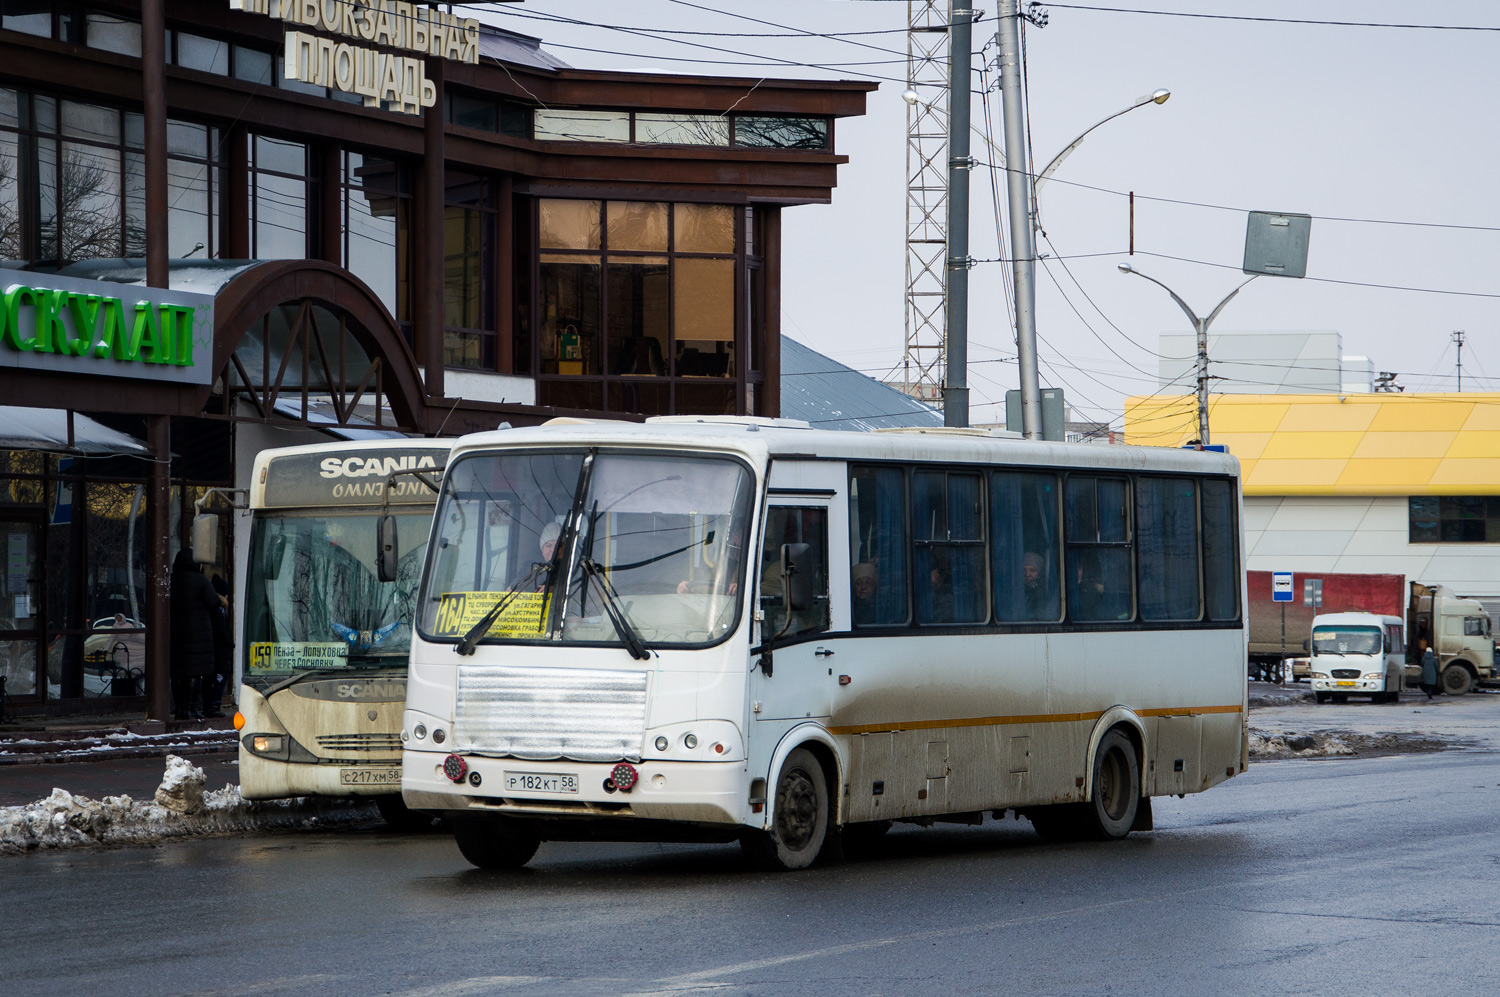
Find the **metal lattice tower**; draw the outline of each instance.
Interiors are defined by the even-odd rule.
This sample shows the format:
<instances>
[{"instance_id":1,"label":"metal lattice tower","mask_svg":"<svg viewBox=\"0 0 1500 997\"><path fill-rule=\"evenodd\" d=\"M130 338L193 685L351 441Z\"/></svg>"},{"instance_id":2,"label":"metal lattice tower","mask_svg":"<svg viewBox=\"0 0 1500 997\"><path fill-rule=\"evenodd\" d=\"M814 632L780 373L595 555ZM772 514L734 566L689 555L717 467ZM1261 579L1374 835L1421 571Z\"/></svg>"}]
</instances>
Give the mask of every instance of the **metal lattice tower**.
<instances>
[{"instance_id":1,"label":"metal lattice tower","mask_svg":"<svg viewBox=\"0 0 1500 997\"><path fill-rule=\"evenodd\" d=\"M948 32L948 3L943 0L908 0L909 14L907 76L915 101L908 99L906 169L907 182L906 237L905 348L901 389L926 402L941 402L945 357L948 166L947 161L949 95L947 86Z\"/></svg>"}]
</instances>

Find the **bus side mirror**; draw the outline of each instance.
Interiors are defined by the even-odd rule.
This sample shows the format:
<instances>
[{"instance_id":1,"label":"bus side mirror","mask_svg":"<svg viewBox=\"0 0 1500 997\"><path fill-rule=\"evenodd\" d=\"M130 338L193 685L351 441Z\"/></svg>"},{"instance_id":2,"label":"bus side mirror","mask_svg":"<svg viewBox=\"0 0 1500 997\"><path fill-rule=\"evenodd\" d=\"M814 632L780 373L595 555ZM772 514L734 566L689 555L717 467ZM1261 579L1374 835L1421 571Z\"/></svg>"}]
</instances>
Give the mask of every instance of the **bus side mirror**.
<instances>
[{"instance_id":1,"label":"bus side mirror","mask_svg":"<svg viewBox=\"0 0 1500 997\"><path fill-rule=\"evenodd\" d=\"M382 582L392 582L396 580L399 554L397 534L397 523L395 517L390 515L381 515L378 521L378 534L376 560L378 578Z\"/></svg>"},{"instance_id":2,"label":"bus side mirror","mask_svg":"<svg viewBox=\"0 0 1500 997\"><path fill-rule=\"evenodd\" d=\"M218 544L219 536L217 515L201 513L193 517L191 529L191 542L194 562L201 564L213 564L218 562L219 558Z\"/></svg>"},{"instance_id":3,"label":"bus side mirror","mask_svg":"<svg viewBox=\"0 0 1500 997\"><path fill-rule=\"evenodd\" d=\"M1305 639L1302 643L1303 651L1306 652L1310 651L1310 639Z\"/></svg>"},{"instance_id":4,"label":"bus side mirror","mask_svg":"<svg viewBox=\"0 0 1500 997\"><path fill-rule=\"evenodd\" d=\"M784 591L786 598L786 607L789 612L809 610L813 603L813 568L811 546L805 543L783 544L781 551L781 568L784 581Z\"/></svg>"},{"instance_id":5,"label":"bus side mirror","mask_svg":"<svg viewBox=\"0 0 1500 997\"><path fill-rule=\"evenodd\" d=\"M266 579L275 581L279 577L286 546L286 535L278 535L269 542L266 560L263 575Z\"/></svg>"}]
</instances>

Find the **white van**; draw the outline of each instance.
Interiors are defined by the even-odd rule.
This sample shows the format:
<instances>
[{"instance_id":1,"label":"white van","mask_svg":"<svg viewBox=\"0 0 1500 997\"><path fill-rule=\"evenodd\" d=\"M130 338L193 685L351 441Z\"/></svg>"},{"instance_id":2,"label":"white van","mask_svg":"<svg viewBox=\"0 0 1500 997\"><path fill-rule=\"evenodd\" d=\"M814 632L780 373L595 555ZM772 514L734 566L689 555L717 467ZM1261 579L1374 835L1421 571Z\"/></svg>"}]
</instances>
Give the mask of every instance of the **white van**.
<instances>
[{"instance_id":1,"label":"white van","mask_svg":"<svg viewBox=\"0 0 1500 997\"><path fill-rule=\"evenodd\" d=\"M1313 620L1311 643L1311 683L1317 702L1342 701L1349 695L1369 695L1375 703L1397 701L1403 680L1405 661L1404 621L1398 617L1359 612L1317 615Z\"/></svg>"}]
</instances>

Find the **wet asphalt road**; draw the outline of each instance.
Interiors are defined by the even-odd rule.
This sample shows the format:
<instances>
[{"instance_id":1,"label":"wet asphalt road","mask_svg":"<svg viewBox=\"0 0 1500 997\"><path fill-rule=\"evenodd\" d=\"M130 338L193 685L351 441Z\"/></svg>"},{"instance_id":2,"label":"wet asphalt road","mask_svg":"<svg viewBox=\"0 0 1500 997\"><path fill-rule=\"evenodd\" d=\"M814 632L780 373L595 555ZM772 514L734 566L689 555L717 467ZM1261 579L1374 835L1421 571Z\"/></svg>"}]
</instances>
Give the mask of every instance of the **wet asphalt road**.
<instances>
[{"instance_id":1,"label":"wet asphalt road","mask_svg":"<svg viewBox=\"0 0 1500 997\"><path fill-rule=\"evenodd\" d=\"M397 994L405 997L482 994L1164 994L1493 994L1500 967L1500 753L1455 751L1379 758L1268 762L1206 794L1156 803L1157 831L1112 844L1044 845L1020 822L893 831L876 857L794 876L748 872L735 846L546 844L528 869L510 874L473 871L445 835L399 836L375 829L178 841L155 848L37 854L0 861L1 988L8 994Z\"/></svg>"}]
</instances>

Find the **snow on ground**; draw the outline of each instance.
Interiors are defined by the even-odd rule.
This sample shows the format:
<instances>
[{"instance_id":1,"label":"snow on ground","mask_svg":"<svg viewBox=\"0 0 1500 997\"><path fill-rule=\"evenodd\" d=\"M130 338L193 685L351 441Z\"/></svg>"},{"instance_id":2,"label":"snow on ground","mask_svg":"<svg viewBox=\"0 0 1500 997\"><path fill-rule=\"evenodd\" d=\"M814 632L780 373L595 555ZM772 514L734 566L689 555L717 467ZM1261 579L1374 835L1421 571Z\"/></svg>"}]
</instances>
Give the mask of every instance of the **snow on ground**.
<instances>
[{"instance_id":1,"label":"snow on ground","mask_svg":"<svg viewBox=\"0 0 1500 997\"><path fill-rule=\"evenodd\" d=\"M309 798L269 801L246 801L240 797L238 785L227 785L221 790L206 791L204 770L173 754L166 757L164 777L152 800L138 801L125 794L96 800L55 788L48 798L27 805L0 808L0 855L15 855L37 850L94 845L149 845L171 838L274 829L309 829L368 821L375 817L374 807L367 801Z\"/></svg>"}]
</instances>

